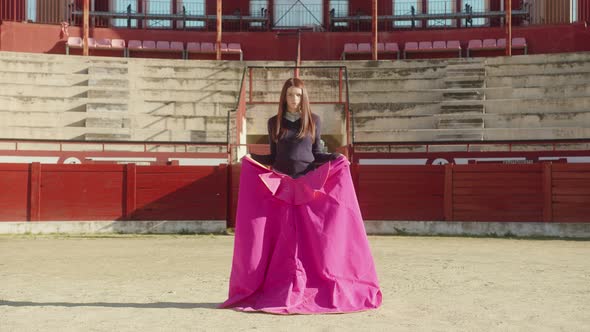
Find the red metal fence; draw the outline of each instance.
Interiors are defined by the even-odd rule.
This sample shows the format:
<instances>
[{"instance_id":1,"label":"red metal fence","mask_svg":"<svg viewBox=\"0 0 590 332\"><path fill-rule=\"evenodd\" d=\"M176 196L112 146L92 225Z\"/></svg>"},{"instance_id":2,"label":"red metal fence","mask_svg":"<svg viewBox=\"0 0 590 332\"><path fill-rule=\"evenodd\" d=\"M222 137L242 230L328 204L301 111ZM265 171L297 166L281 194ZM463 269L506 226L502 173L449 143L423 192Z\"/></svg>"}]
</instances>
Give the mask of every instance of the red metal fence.
<instances>
[{"instance_id":1,"label":"red metal fence","mask_svg":"<svg viewBox=\"0 0 590 332\"><path fill-rule=\"evenodd\" d=\"M227 166L223 164L218 166L137 166L133 164L121 165L50 165L35 163L31 164L0 164L0 221L43 221L104 220L227 220Z\"/></svg>"}]
</instances>

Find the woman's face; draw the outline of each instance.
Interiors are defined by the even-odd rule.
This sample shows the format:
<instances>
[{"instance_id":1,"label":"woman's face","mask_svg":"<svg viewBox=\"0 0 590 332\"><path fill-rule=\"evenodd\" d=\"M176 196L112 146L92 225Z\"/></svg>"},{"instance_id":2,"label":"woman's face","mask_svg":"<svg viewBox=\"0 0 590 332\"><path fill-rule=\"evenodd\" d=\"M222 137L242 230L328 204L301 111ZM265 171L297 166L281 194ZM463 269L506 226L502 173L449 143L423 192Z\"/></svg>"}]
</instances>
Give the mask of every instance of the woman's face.
<instances>
[{"instance_id":1,"label":"woman's face","mask_svg":"<svg viewBox=\"0 0 590 332\"><path fill-rule=\"evenodd\" d=\"M286 97L287 107L288 112L297 112L300 110L301 106L301 102L303 90L300 88L293 86L292 86L287 89Z\"/></svg>"}]
</instances>

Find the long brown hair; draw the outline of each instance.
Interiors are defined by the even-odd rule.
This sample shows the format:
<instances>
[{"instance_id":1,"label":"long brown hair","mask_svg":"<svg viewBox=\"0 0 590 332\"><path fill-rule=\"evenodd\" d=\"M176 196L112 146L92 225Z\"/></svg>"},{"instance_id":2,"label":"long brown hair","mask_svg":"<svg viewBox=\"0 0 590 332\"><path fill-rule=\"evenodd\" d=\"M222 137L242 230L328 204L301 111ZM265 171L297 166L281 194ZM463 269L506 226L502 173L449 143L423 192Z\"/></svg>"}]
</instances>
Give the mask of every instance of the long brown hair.
<instances>
[{"instance_id":1,"label":"long brown hair","mask_svg":"<svg viewBox=\"0 0 590 332\"><path fill-rule=\"evenodd\" d=\"M285 134L286 129L281 126L284 112L288 112L287 107L287 90L291 87L302 88L301 107L301 128L297 136L300 139L308 135L311 137L312 141L315 140L315 124L313 120L307 91L302 80L298 78L289 78L284 84L281 92L275 128L274 132L272 134L273 141L277 141Z\"/></svg>"}]
</instances>

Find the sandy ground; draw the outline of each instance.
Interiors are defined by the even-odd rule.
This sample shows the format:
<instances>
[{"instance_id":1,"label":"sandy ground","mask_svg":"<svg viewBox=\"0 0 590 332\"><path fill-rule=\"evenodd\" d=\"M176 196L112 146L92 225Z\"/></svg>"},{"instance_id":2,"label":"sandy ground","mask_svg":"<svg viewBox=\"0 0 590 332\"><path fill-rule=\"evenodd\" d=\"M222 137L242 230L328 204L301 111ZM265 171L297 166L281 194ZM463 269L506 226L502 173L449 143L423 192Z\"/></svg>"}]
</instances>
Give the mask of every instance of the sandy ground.
<instances>
[{"instance_id":1,"label":"sandy ground","mask_svg":"<svg viewBox=\"0 0 590 332\"><path fill-rule=\"evenodd\" d=\"M590 327L590 241L496 239L436 237L370 237L384 296L384 305L377 310L351 314L282 316L256 313L244 313L214 308L226 297L232 250L233 236L123 236L115 235L98 237L52 236L0 236L0 331L244 331L248 330L267 331L303 330L338 331L588 331Z\"/></svg>"}]
</instances>

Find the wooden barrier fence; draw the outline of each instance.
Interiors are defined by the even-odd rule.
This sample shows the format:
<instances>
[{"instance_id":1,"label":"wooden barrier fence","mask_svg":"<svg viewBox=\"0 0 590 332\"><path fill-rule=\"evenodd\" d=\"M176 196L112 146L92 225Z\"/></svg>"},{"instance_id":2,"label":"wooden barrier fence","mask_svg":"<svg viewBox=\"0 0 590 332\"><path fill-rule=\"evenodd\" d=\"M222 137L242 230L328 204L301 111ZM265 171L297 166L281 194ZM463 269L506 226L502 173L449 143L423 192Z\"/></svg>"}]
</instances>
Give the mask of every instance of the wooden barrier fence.
<instances>
[{"instance_id":1,"label":"wooden barrier fence","mask_svg":"<svg viewBox=\"0 0 590 332\"><path fill-rule=\"evenodd\" d=\"M364 218L368 220L412 220L546 222L590 222L590 164L560 164L538 163L536 164L482 164L433 166L355 165L355 179L359 202Z\"/></svg>"},{"instance_id":2,"label":"wooden barrier fence","mask_svg":"<svg viewBox=\"0 0 590 332\"><path fill-rule=\"evenodd\" d=\"M227 165L211 166L147 166L103 164L87 165L49 164L0 164L0 221L57 221L136 220L227 220Z\"/></svg>"},{"instance_id":3,"label":"wooden barrier fence","mask_svg":"<svg viewBox=\"0 0 590 332\"><path fill-rule=\"evenodd\" d=\"M401 166L391 165L352 165L352 172L363 217L367 220L390 220L552 222L590 222L590 164L562 164L538 163L534 164L493 164ZM239 180L239 166L230 168L226 165L212 166L149 166L98 164L90 165L0 164L0 221L186 220L228 220L228 227L233 227Z\"/></svg>"}]
</instances>

